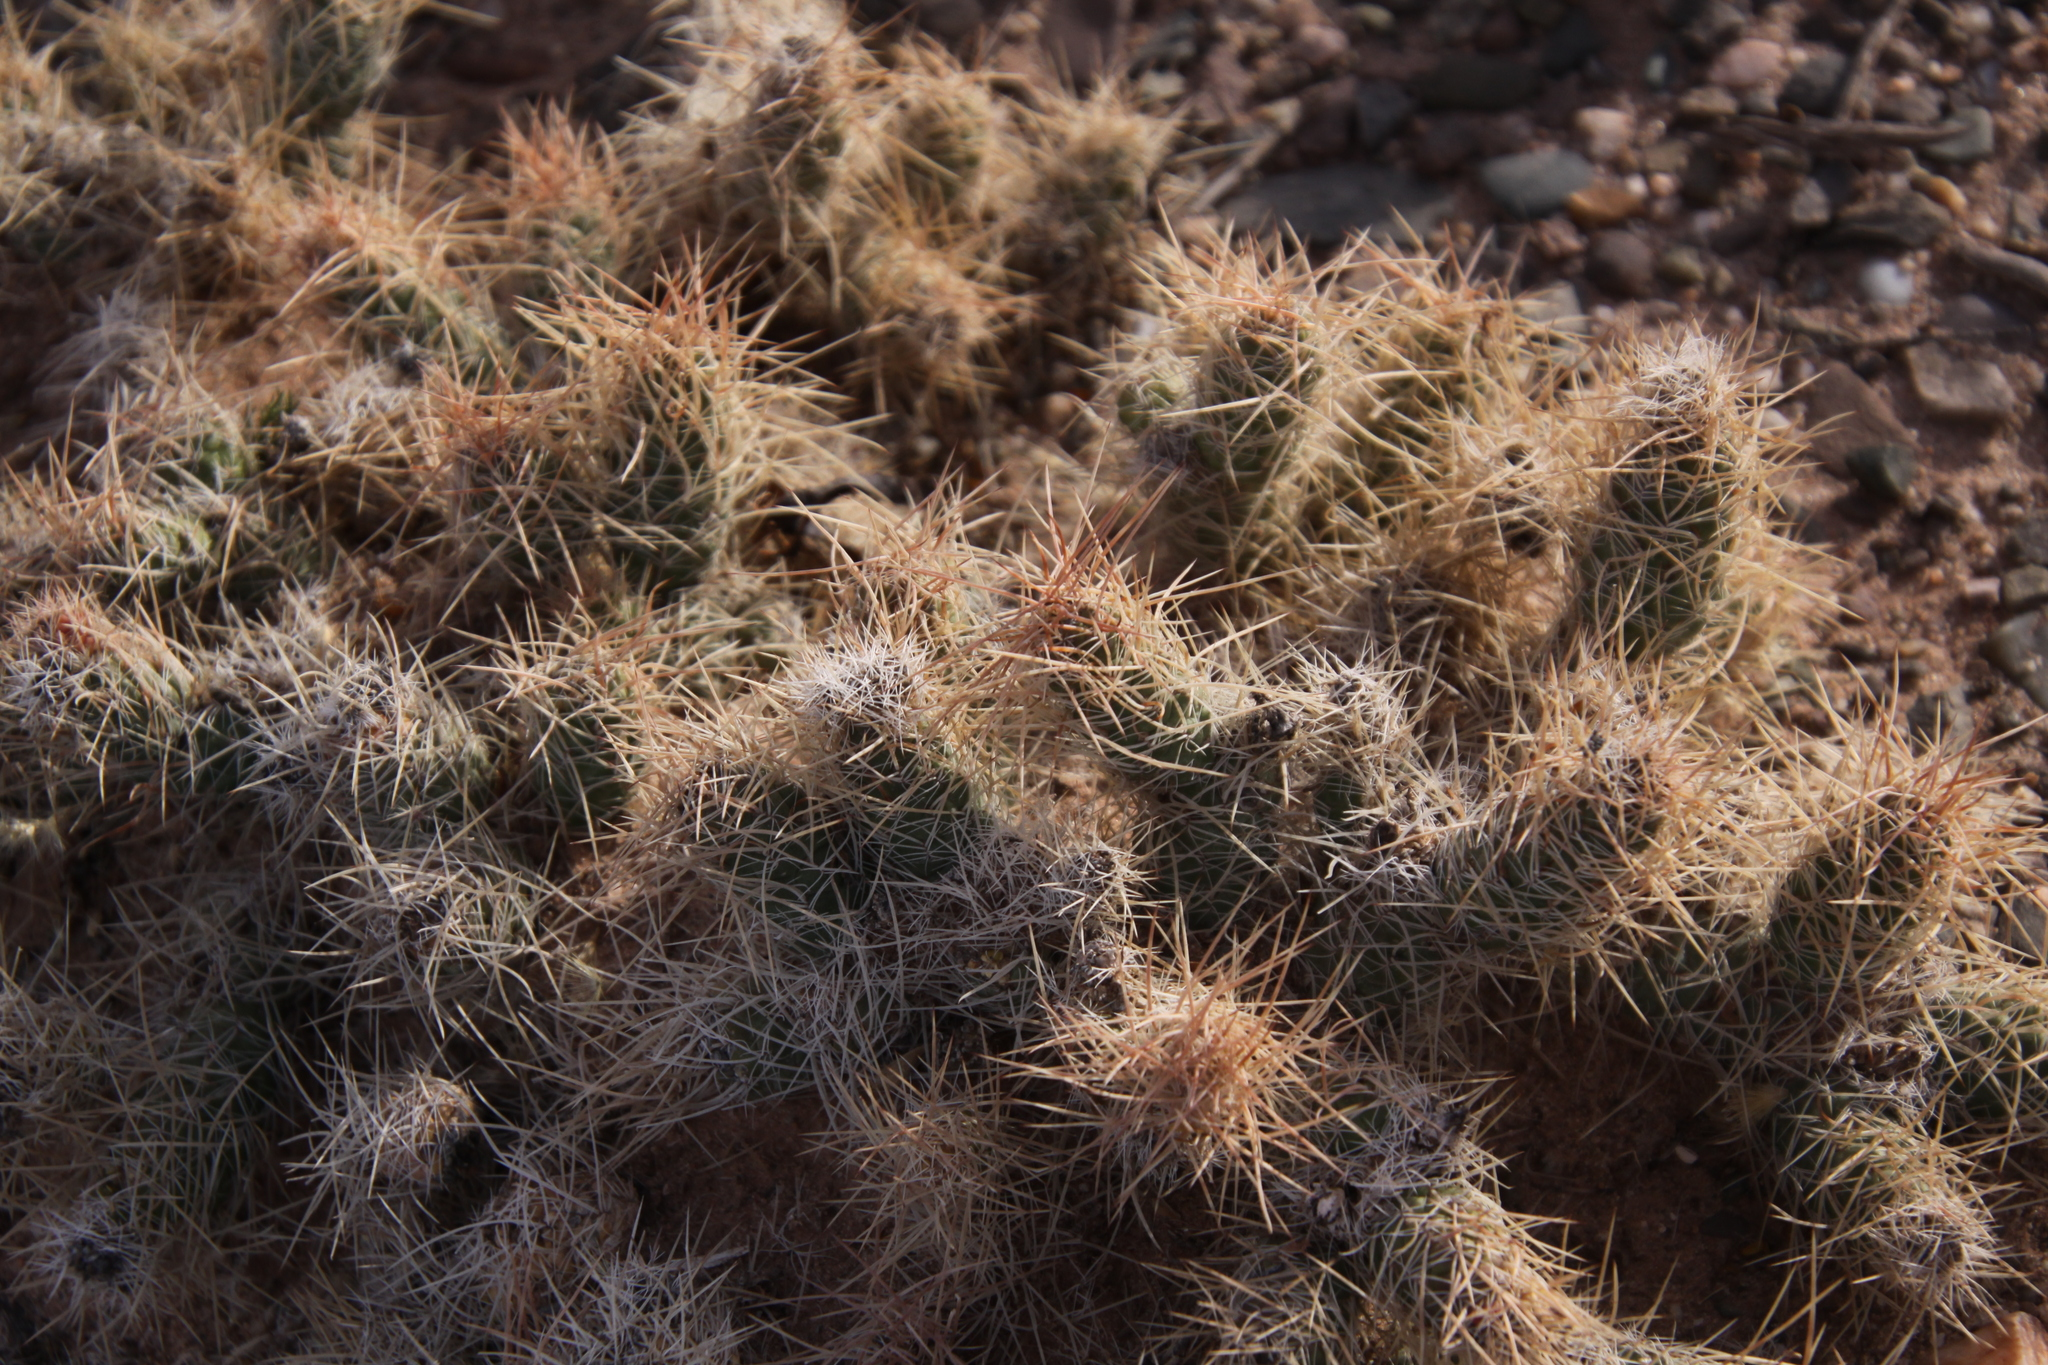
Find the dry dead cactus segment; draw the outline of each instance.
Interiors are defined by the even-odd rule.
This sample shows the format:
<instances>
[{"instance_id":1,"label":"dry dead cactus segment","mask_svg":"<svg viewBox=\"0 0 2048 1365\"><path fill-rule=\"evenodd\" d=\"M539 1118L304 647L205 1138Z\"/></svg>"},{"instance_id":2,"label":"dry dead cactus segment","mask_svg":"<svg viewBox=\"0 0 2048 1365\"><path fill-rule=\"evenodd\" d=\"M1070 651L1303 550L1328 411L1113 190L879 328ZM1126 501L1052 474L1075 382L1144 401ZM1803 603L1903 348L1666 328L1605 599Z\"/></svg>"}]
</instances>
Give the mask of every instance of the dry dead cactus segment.
<instances>
[{"instance_id":1,"label":"dry dead cactus segment","mask_svg":"<svg viewBox=\"0 0 2048 1365\"><path fill-rule=\"evenodd\" d=\"M1098 93L1021 92L927 48L868 40L800 5L751 8L616 132L536 115L464 168L432 163L373 113L409 3L157 1L84 13L61 54L0 28L0 260L64 301L8 438L0 644L0 1336L72 1359L610 1361L895 1359L1721 1361L1735 1344L1671 1342L1622 1319L1484 1146L1517 1083L1481 1073L1489 1035L1571 1019L1632 1031L1721 1080L1739 1117L1724 1153L1782 1213L1766 1240L1839 1286L1799 1322L1844 1354L1899 1352L2007 1306L2026 1264L2006 1240L2043 1124L2048 975L1982 932L1981 906L2027 883L2032 819L1969 754L1928 753L1882 718L1828 714L1825 735L1785 733L1753 691L1826 604L1767 514L1764 448L1735 356L1695 335L1587 355L1448 267L1355 245L1331 261L1171 234L1173 127ZM1034 430L1049 391L1094 403L1058 444Z\"/></svg>"}]
</instances>

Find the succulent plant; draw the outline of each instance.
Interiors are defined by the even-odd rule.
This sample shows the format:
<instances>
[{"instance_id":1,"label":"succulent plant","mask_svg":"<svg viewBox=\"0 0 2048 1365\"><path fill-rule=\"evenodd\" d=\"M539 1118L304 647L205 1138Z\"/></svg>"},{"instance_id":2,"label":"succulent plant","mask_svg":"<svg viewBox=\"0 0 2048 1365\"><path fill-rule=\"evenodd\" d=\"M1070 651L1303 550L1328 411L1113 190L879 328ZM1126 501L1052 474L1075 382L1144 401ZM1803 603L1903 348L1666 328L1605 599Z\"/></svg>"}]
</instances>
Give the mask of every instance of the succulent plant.
<instances>
[{"instance_id":1,"label":"succulent plant","mask_svg":"<svg viewBox=\"0 0 2048 1365\"><path fill-rule=\"evenodd\" d=\"M1931 753L1860 703L1785 722L1755 685L1814 635L1826 596L1769 522L1764 439L1731 347L1689 332L1630 343L1563 338L1451 262L1400 260L1361 239L1323 258L1187 232L1200 133L1136 112L1114 81L1081 98L968 69L930 44L812 24L803 6L698 6L672 18L688 52L617 125L537 114L459 162L392 131L374 112L412 3L161 4L83 9L60 45L0 24L0 242L62 298L6 462L0 689L0 1262L10 1270L0 1338L66 1358L573 1361L902 1359L1719 1362L1734 1345L1662 1340L1621 1311L1648 1273L1624 1256L1595 1282L1486 1143L1532 1102L1505 1054L1565 1026L1633 1037L1658 1066L1721 1087L1732 1139L1702 1164L1746 1164L1811 1349L1899 1359L2016 1301L2031 1263L2006 1242L2047 1116L2048 971L1985 930L1984 908L2034 882L2031 800L1955 745Z\"/></svg>"}]
</instances>

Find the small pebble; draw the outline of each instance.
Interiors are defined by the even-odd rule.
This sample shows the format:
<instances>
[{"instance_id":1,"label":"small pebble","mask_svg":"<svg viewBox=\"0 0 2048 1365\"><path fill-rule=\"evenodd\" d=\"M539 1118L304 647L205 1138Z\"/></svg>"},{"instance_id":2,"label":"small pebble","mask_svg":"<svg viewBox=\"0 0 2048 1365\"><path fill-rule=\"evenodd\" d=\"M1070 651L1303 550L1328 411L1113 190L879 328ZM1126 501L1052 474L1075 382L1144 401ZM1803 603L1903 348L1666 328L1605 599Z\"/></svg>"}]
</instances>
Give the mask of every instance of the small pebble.
<instances>
[{"instance_id":1,"label":"small pebble","mask_svg":"<svg viewBox=\"0 0 2048 1365\"><path fill-rule=\"evenodd\" d=\"M1915 172L1912 176L1910 182L1912 188L1938 203L1958 217L1962 217L1968 210L1968 201L1962 190L1952 181L1945 177L1925 172Z\"/></svg>"},{"instance_id":2,"label":"small pebble","mask_svg":"<svg viewBox=\"0 0 2048 1365\"><path fill-rule=\"evenodd\" d=\"M1973 577L1965 580L1962 589L1962 596L1967 604L1977 607L1994 607L2000 603L2002 592L2002 580L1996 577Z\"/></svg>"},{"instance_id":3,"label":"small pebble","mask_svg":"<svg viewBox=\"0 0 2048 1365\"><path fill-rule=\"evenodd\" d=\"M1656 267L1658 276L1671 285L1681 288L1695 287L1704 282L1707 273L1705 262L1700 251L1692 246L1680 244L1670 247L1661 254Z\"/></svg>"},{"instance_id":4,"label":"small pebble","mask_svg":"<svg viewBox=\"0 0 2048 1365\"><path fill-rule=\"evenodd\" d=\"M2027 565L2011 570L2002 577L2000 589L2000 604L2009 610L2021 610L2048 602L2048 568L2034 565Z\"/></svg>"},{"instance_id":5,"label":"small pebble","mask_svg":"<svg viewBox=\"0 0 2048 1365\"><path fill-rule=\"evenodd\" d=\"M1868 263L1859 274L1859 284L1866 299L1872 303L1887 306L1902 306L1911 302L1915 294L1915 283L1911 274L1895 260L1879 259Z\"/></svg>"},{"instance_id":6,"label":"small pebble","mask_svg":"<svg viewBox=\"0 0 2048 1365\"><path fill-rule=\"evenodd\" d=\"M1706 85L1686 91L1679 97L1676 112L1681 119L1696 122L1710 122L1740 113L1740 103L1732 91L1718 86Z\"/></svg>"},{"instance_id":7,"label":"small pebble","mask_svg":"<svg viewBox=\"0 0 2048 1365\"><path fill-rule=\"evenodd\" d=\"M1641 169L1648 173L1664 172L1675 176L1682 173L1691 160L1692 150L1691 144L1681 139L1660 139L1642 150L1637 158Z\"/></svg>"},{"instance_id":8,"label":"small pebble","mask_svg":"<svg viewBox=\"0 0 2048 1365\"><path fill-rule=\"evenodd\" d=\"M1708 72L1708 81L1731 90L1748 90L1771 84L1783 76L1788 61L1784 45L1766 39L1748 38L1733 43L1715 59Z\"/></svg>"},{"instance_id":9,"label":"small pebble","mask_svg":"<svg viewBox=\"0 0 2048 1365\"><path fill-rule=\"evenodd\" d=\"M1829 47L1821 50L1801 63L1786 82L1779 95L1781 101L1809 115L1823 117L1833 113L1850 65L1848 55Z\"/></svg>"},{"instance_id":10,"label":"small pebble","mask_svg":"<svg viewBox=\"0 0 2048 1365\"><path fill-rule=\"evenodd\" d=\"M1993 32L1997 22L1990 6L1978 3L1955 4L1950 8L1949 15L1955 29L1968 38L1989 37Z\"/></svg>"},{"instance_id":11,"label":"small pebble","mask_svg":"<svg viewBox=\"0 0 2048 1365\"><path fill-rule=\"evenodd\" d=\"M1289 53L1313 68L1319 69L1332 65L1349 53L1349 41L1341 30L1327 24L1311 23L1298 29L1288 44Z\"/></svg>"},{"instance_id":12,"label":"small pebble","mask_svg":"<svg viewBox=\"0 0 2048 1365\"><path fill-rule=\"evenodd\" d=\"M1633 232L1611 229L1595 234L1587 251L1585 269L1586 279L1607 293L1620 298L1645 298L1654 291L1657 258L1649 243Z\"/></svg>"},{"instance_id":13,"label":"small pebble","mask_svg":"<svg viewBox=\"0 0 2048 1365\"><path fill-rule=\"evenodd\" d=\"M1396 26L1396 16L1384 6L1372 3L1359 3L1350 7L1349 13L1361 26L1374 33L1381 34L1391 33Z\"/></svg>"},{"instance_id":14,"label":"small pebble","mask_svg":"<svg viewBox=\"0 0 2048 1365\"><path fill-rule=\"evenodd\" d=\"M1589 231L1616 226L1641 214L1645 207L1645 199L1622 183L1601 181L1572 193L1565 201L1565 209L1578 226Z\"/></svg>"},{"instance_id":15,"label":"small pebble","mask_svg":"<svg viewBox=\"0 0 2048 1365\"><path fill-rule=\"evenodd\" d=\"M1844 467L1865 494L1881 501L1894 502L1904 499L1909 492L1917 474L1917 457L1912 447L1898 442L1883 442L1856 448L1844 457Z\"/></svg>"},{"instance_id":16,"label":"small pebble","mask_svg":"<svg viewBox=\"0 0 2048 1365\"><path fill-rule=\"evenodd\" d=\"M1657 198L1667 198L1676 196L1680 186L1679 178L1675 175L1667 172L1654 172L1648 178L1648 185L1651 195Z\"/></svg>"},{"instance_id":17,"label":"small pebble","mask_svg":"<svg viewBox=\"0 0 2048 1365\"><path fill-rule=\"evenodd\" d=\"M1526 218L1541 218L1562 208L1569 197L1592 182L1595 169L1586 159L1574 152L1554 149L1532 151L1491 158L1479 167L1480 182L1500 206L1510 214Z\"/></svg>"},{"instance_id":18,"label":"small pebble","mask_svg":"<svg viewBox=\"0 0 2048 1365\"><path fill-rule=\"evenodd\" d=\"M1682 1164L1689 1166L1697 1164L1699 1158L1697 1153L1688 1146L1681 1144L1675 1144L1671 1150L1671 1155Z\"/></svg>"},{"instance_id":19,"label":"small pebble","mask_svg":"<svg viewBox=\"0 0 2048 1365\"><path fill-rule=\"evenodd\" d=\"M1959 353L1937 342L1926 341L1907 348L1905 356L1908 373L1919 401L1934 416L1974 422L1995 422L2016 413L2023 404L1996 360Z\"/></svg>"},{"instance_id":20,"label":"small pebble","mask_svg":"<svg viewBox=\"0 0 2048 1365\"><path fill-rule=\"evenodd\" d=\"M1168 105L1176 103L1186 95L1188 88L1187 76L1177 71L1160 69L1147 72L1136 81L1133 93L1139 104L1146 105Z\"/></svg>"},{"instance_id":21,"label":"small pebble","mask_svg":"<svg viewBox=\"0 0 2048 1365\"><path fill-rule=\"evenodd\" d=\"M1593 161L1610 162L1632 143L1636 127L1635 116L1627 111L1593 106L1578 109L1573 119L1575 129L1585 141L1587 154Z\"/></svg>"},{"instance_id":22,"label":"small pebble","mask_svg":"<svg viewBox=\"0 0 2048 1365\"><path fill-rule=\"evenodd\" d=\"M1804 230L1815 230L1828 226L1833 220L1833 205L1824 187L1815 179L1807 178L1791 197L1787 206L1787 221L1792 227Z\"/></svg>"}]
</instances>

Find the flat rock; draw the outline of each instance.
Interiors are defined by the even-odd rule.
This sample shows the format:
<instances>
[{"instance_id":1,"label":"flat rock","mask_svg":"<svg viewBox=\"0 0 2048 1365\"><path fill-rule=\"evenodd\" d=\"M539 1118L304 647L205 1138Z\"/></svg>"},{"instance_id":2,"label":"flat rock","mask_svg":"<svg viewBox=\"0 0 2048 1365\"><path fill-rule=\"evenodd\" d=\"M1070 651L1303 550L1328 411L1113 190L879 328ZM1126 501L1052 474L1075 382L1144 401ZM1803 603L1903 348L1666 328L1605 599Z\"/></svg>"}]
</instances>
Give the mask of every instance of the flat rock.
<instances>
[{"instance_id":1,"label":"flat rock","mask_svg":"<svg viewBox=\"0 0 2048 1365\"><path fill-rule=\"evenodd\" d=\"M2037 513L2021 521L2008 532L2005 548L2007 555L2018 564L2048 565L2048 513Z\"/></svg>"},{"instance_id":2,"label":"flat rock","mask_svg":"<svg viewBox=\"0 0 2048 1365\"><path fill-rule=\"evenodd\" d=\"M1825 49L1798 65L1779 93L1780 102L1794 107L1809 115L1826 116L1833 114L1849 69L1849 58L1841 51Z\"/></svg>"},{"instance_id":3,"label":"flat rock","mask_svg":"<svg viewBox=\"0 0 2048 1365\"><path fill-rule=\"evenodd\" d=\"M2009 611L2036 607L2048 601L2048 567L2030 564L2010 570L2002 576L2000 583L2000 601Z\"/></svg>"},{"instance_id":4,"label":"flat rock","mask_svg":"<svg viewBox=\"0 0 2048 1365\"><path fill-rule=\"evenodd\" d=\"M1591 326L1577 290L1569 281L1559 281L1547 287L1522 296L1515 301L1516 311L1540 332L1548 332L1545 348L1561 368L1576 365L1585 355Z\"/></svg>"},{"instance_id":5,"label":"flat rock","mask_svg":"<svg viewBox=\"0 0 2048 1365\"><path fill-rule=\"evenodd\" d=\"M1823 365L1801 394L1806 400L1810 451L1817 460L1836 472L1846 474L1846 456L1858 448L1887 443L1914 445L1914 436L1897 417L1885 397L1842 362L1832 360Z\"/></svg>"},{"instance_id":6,"label":"flat rock","mask_svg":"<svg viewBox=\"0 0 2048 1365\"><path fill-rule=\"evenodd\" d=\"M1355 134L1361 149L1369 153L1377 150L1404 126L1417 107L1414 98L1404 86L1391 80L1367 80L1358 84L1355 104Z\"/></svg>"},{"instance_id":7,"label":"flat rock","mask_svg":"<svg viewBox=\"0 0 2048 1365\"><path fill-rule=\"evenodd\" d=\"M2037 962L2048 958L2048 912L2037 893L2021 892L2004 899L1994 931L1999 942L2010 949Z\"/></svg>"},{"instance_id":8,"label":"flat rock","mask_svg":"<svg viewBox=\"0 0 2048 1365\"><path fill-rule=\"evenodd\" d=\"M1832 229L1820 240L1827 246L1906 250L1917 250L1928 246L1950 226L1951 216L1944 208L1918 193L1908 193L1898 197L1853 206L1840 212Z\"/></svg>"},{"instance_id":9,"label":"flat rock","mask_svg":"<svg viewBox=\"0 0 2048 1365\"><path fill-rule=\"evenodd\" d=\"M2048 709L2048 619L2039 610L2027 612L2004 623L1985 643L1984 654L1989 662L2026 691L2037 706Z\"/></svg>"},{"instance_id":10,"label":"flat rock","mask_svg":"<svg viewBox=\"0 0 2048 1365\"><path fill-rule=\"evenodd\" d=\"M1587 336L1591 326L1575 287L1569 281L1560 281L1543 289L1530 292L1515 301L1516 311L1532 325L1570 336Z\"/></svg>"},{"instance_id":11,"label":"flat rock","mask_svg":"<svg viewBox=\"0 0 2048 1365\"><path fill-rule=\"evenodd\" d=\"M1479 177L1486 190L1503 209L1516 217L1542 218L1561 209L1572 194L1592 183L1595 167L1580 154L1560 148L1519 153L1490 159L1480 164Z\"/></svg>"},{"instance_id":12,"label":"flat rock","mask_svg":"<svg viewBox=\"0 0 2048 1365\"><path fill-rule=\"evenodd\" d=\"M1925 694L1915 699L1907 711L1906 720L1910 732L1925 741L1937 741L1946 734L1957 733L1967 736L1974 727L1974 717L1964 689L1959 685L1937 692Z\"/></svg>"},{"instance_id":13,"label":"flat rock","mask_svg":"<svg viewBox=\"0 0 2048 1365\"><path fill-rule=\"evenodd\" d=\"M1630 111L1594 106L1578 109L1572 119L1574 129L1585 141L1587 154L1591 159L1601 162L1611 161L1631 145L1637 125L1635 116Z\"/></svg>"},{"instance_id":14,"label":"flat rock","mask_svg":"<svg viewBox=\"0 0 2048 1365\"><path fill-rule=\"evenodd\" d=\"M1936 320L1936 327L1956 337L1977 340L2020 340L2030 336L2032 328L2004 304L1981 295L1965 293L1953 296L1944 302Z\"/></svg>"},{"instance_id":15,"label":"flat rock","mask_svg":"<svg viewBox=\"0 0 2048 1365\"><path fill-rule=\"evenodd\" d=\"M1682 121L1697 123L1707 123L1734 116L1741 111L1740 102L1732 91L1716 85L1703 85L1684 92L1678 99L1675 112Z\"/></svg>"},{"instance_id":16,"label":"flat rock","mask_svg":"<svg viewBox=\"0 0 2048 1365\"><path fill-rule=\"evenodd\" d=\"M1222 213L1247 230L1258 231L1283 223L1308 244L1335 245L1354 232L1365 231L1380 237L1406 241L1433 228L1449 214L1453 202L1445 189L1387 167L1360 163L1345 163L1271 176L1223 204Z\"/></svg>"},{"instance_id":17,"label":"flat rock","mask_svg":"<svg viewBox=\"0 0 2048 1365\"><path fill-rule=\"evenodd\" d=\"M1961 421L1996 422L2014 413L2020 406L2019 397L2000 367L1991 360L1961 356L1939 342L1922 342L1907 349L1905 356L1908 372L1919 400L1934 415Z\"/></svg>"},{"instance_id":18,"label":"flat rock","mask_svg":"<svg viewBox=\"0 0 2048 1365\"><path fill-rule=\"evenodd\" d=\"M1955 165L1969 164L1990 158L1995 152L1996 134L1995 123L1991 110L1978 106L1958 110L1954 120L1959 126L1958 132L1918 149L1921 158L1940 164Z\"/></svg>"},{"instance_id":19,"label":"flat rock","mask_svg":"<svg viewBox=\"0 0 2048 1365\"><path fill-rule=\"evenodd\" d=\"M1531 99L1541 86L1541 77L1535 68L1510 57L1470 53L1456 53L1445 56L1437 65L1414 82L1414 92L1424 109L1496 112L1513 108Z\"/></svg>"},{"instance_id":20,"label":"flat rock","mask_svg":"<svg viewBox=\"0 0 2048 1365\"><path fill-rule=\"evenodd\" d=\"M1645 297L1655 291L1657 255L1649 243L1635 233L1623 230L1606 230L1595 234L1588 248L1585 265L1586 279L1603 291L1618 298L1633 299Z\"/></svg>"},{"instance_id":21,"label":"flat rock","mask_svg":"<svg viewBox=\"0 0 2048 1365\"><path fill-rule=\"evenodd\" d=\"M1909 90L1886 93L1876 101L1873 113L1878 120L1918 125L1929 125L1939 121L1943 112L1941 96L1937 91L1925 86L1917 86Z\"/></svg>"},{"instance_id":22,"label":"flat rock","mask_svg":"<svg viewBox=\"0 0 2048 1365\"><path fill-rule=\"evenodd\" d=\"M1590 231L1613 227L1640 215L1646 207L1643 196L1620 182L1607 181L1592 184L1568 196L1565 205L1566 211L1580 228Z\"/></svg>"},{"instance_id":23,"label":"flat rock","mask_svg":"<svg viewBox=\"0 0 2048 1365\"><path fill-rule=\"evenodd\" d=\"M1845 470L1866 494L1881 501L1896 502L1907 496L1917 475L1917 456L1912 446L1901 442L1882 442L1856 448L1842 457Z\"/></svg>"},{"instance_id":24,"label":"flat rock","mask_svg":"<svg viewBox=\"0 0 2048 1365\"><path fill-rule=\"evenodd\" d=\"M1639 163L1644 173L1661 173L1678 175L1684 172L1692 153L1692 145L1683 139L1666 138L1643 150L1639 156Z\"/></svg>"},{"instance_id":25,"label":"flat rock","mask_svg":"<svg viewBox=\"0 0 2048 1365\"><path fill-rule=\"evenodd\" d=\"M1935 1357L1935 1365L2048 1365L2048 1332L2039 1319L2026 1312L2014 1311L1986 1326L1975 1329L1974 1337L1952 1342L1942 1347Z\"/></svg>"},{"instance_id":26,"label":"flat rock","mask_svg":"<svg viewBox=\"0 0 2048 1365\"><path fill-rule=\"evenodd\" d=\"M1710 82L1730 90L1741 91L1766 86L1778 80L1784 73L1788 60L1786 49L1782 44L1762 38L1746 38L1733 43L1716 57L1706 75Z\"/></svg>"}]
</instances>

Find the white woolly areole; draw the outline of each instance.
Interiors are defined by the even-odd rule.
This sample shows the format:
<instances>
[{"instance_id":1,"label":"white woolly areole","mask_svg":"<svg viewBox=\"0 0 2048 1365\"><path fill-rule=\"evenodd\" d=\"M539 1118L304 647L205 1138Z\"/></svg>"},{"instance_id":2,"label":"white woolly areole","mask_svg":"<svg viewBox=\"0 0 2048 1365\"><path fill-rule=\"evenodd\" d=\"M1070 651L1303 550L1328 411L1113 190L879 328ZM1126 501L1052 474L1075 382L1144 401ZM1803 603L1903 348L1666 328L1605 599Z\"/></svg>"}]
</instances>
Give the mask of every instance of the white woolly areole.
<instances>
[{"instance_id":1,"label":"white woolly areole","mask_svg":"<svg viewBox=\"0 0 2048 1365\"><path fill-rule=\"evenodd\" d=\"M868 636L807 652L787 693L797 711L808 718L828 722L862 722L898 735L907 728L912 707L923 687L929 660L918 642Z\"/></svg>"}]
</instances>

